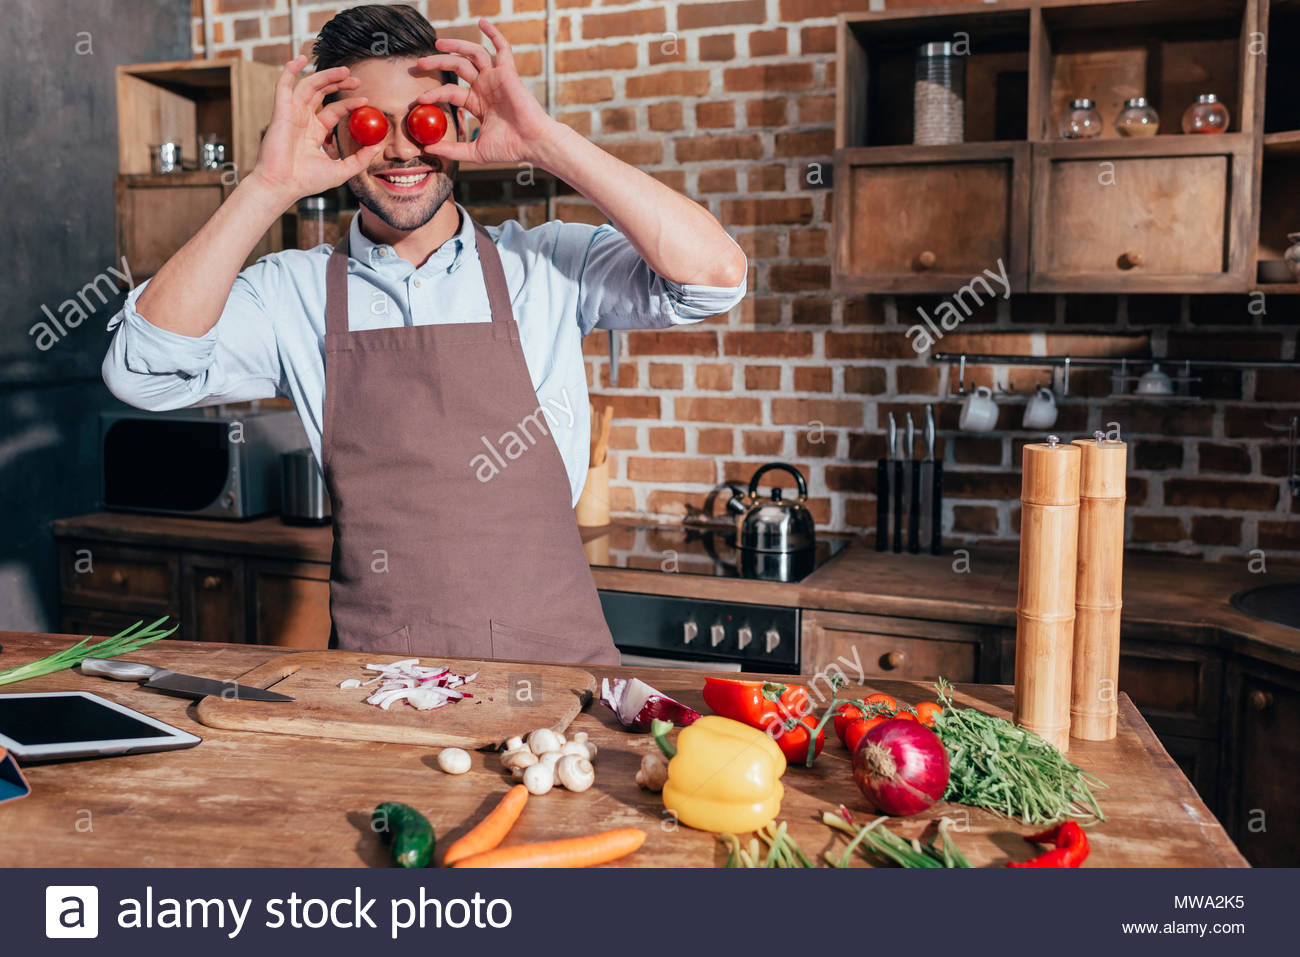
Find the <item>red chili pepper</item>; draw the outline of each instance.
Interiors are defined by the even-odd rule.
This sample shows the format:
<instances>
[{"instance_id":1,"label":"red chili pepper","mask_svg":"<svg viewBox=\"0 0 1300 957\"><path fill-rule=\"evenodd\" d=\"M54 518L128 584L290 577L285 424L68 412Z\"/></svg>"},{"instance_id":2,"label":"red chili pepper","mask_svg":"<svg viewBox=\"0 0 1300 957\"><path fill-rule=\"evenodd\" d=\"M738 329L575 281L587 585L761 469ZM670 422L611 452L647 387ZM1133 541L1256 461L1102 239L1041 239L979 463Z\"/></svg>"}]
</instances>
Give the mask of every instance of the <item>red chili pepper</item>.
<instances>
[{"instance_id":1,"label":"red chili pepper","mask_svg":"<svg viewBox=\"0 0 1300 957\"><path fill-rule=\"evenodd\" d=\"M811 733L819 724L811 715L808 689L804 686L732 679L707 678L702 694L706 704L717 714L765 731L772 736L790 763L806 763ZM824 744L824 732L818 732L814 753L819 755Z\"/></svg>"},{"instance_id":2,"label":"red chili pepper","mask_svg":"<svg viewBox=\"0 0 1300 957\"><path fill-rule=\"evenodd\" d=\"M1054 844L1055 848L1035 858L1021 862L1008 862L1005 867L1014 868L1078 868L1091 852L1086 834L1075 821L1066 821L1043 832L1029 836L1026 840L1043 844Z\"/></svg>"}]
</instances>

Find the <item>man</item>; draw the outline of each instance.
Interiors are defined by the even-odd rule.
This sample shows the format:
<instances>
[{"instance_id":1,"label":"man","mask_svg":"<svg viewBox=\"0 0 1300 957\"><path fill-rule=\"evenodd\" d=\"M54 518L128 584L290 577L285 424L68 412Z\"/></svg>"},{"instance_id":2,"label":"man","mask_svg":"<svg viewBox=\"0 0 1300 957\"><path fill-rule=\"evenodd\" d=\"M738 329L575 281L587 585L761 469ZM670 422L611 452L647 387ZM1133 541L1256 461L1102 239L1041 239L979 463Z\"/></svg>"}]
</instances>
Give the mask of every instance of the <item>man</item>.
<instances>
[{"instance_id":1,"label":"man","mask_svg":"<svg viewBox=\"0 0 1300 957\"><path fill-rule=\"evenodd\" d=\"M316 71L294 86L305 57L286 64L256 166L199 232L127 300L103 370L112 393L135 406L155 410L284 395L292 397L325 473L335 511L331 611L339 647L404 653L617 663L571 511L586 475L590 423L580 338L594 328L655 328L695 321L730 310L745 293L746 257L707 211L548 117L518 78L507 39L485 19L478 24L495 48L443 38L410 6L369 5L346 9L324 26L315 45ZM459 162L533 164L564 180L591 200L615 228L562 224L481 228L450 197ZM336 246L274 254L238 270L266 229L299 199L346 182L361 206L349 233ZM453 117L443 141L422 148L407 132L404 118L419 104L437 104ZM363 104L381 109L390 125L385 140L363 148L351 136L346 118ZM462 110L481 121L478 138L466 143Z\"/></svg>"}]
</instances>

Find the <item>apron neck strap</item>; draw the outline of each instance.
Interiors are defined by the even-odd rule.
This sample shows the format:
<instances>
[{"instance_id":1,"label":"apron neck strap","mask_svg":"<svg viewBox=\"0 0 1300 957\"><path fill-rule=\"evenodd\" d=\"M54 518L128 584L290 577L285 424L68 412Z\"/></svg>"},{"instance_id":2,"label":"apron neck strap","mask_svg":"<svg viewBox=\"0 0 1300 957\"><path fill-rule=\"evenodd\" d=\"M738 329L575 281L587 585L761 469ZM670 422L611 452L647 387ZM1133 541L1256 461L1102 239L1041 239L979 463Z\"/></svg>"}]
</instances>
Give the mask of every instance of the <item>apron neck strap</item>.
<instances>
[{"instance_id":1,"label":"apron neck strap","mask_svg":"<svg viewBox=\"0 0 1300 957\"><path fill-rule=\"evenodd\" d=\"M493 324L508 327L513 334L513 314L503 267L495 244L480 224L472 221L477 251L486 288ZM349 254L349 233L344 233L336 244L327 262L326 281L326 334L339 337L349 331L347 286Z\"/></svg>"}]
</instances>

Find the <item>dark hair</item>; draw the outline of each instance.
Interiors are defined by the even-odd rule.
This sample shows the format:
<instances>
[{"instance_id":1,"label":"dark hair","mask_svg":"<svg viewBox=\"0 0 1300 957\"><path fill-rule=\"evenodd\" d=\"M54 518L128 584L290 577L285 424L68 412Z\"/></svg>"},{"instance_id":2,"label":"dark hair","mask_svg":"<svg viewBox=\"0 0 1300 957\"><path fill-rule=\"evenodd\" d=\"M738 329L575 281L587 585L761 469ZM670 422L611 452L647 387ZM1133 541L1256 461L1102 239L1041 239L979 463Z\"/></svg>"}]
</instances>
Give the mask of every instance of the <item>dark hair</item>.
<instances>
[{"instance_id":1,"label":"dark hair","mask_svg":"<svg viewBox=\"0 0 1300 957\"><path fill-rule=\"evenodd\" d=\"M313 47L315 66L318 71L340 66L349 66L366 59L388 59L429 56L438 52L435 45L437 37L434 27L418 10L408 4L369 4L344 9L323 25ZM457 83L454 73L443 71L444 83ZM336 94L326 99L336 99Z\"/></svg>"}]
</instances>

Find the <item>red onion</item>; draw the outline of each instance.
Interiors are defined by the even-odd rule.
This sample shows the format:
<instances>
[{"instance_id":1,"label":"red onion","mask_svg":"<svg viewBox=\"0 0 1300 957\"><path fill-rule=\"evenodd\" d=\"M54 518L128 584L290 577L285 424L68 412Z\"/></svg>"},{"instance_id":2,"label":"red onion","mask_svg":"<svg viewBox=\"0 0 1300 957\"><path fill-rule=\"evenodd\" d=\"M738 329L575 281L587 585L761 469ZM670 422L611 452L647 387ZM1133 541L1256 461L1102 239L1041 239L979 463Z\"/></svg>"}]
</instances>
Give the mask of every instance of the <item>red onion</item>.
<instances>
[{"instance_id":1,"label":"red onion","mask_svg":"<svg viewBox=\"0 0 1300 957\"><path fill-rule=\"evenodd\" d=\"M949 760L943 744L933 731L914 721L891 719L872 728L863 738L853 756L853 774L859 788L873 809L886 814L900 816L914 814L927 809L942 798L949 780Z\"/></svg>"},{"instance_id":2,"label":"red onion","mask_svg":"<svg viewBox=\"0 0 1300 957\"><path fill-rule=\"evenodd\" d=\"M633 731L648 731L654 719L668 720L679 727L687 726L700 717L699 713L664 694L637 678L611 680L607 678L602 680L601 702L612 710L623 725Z\"/></svg>"}]
</instances>

